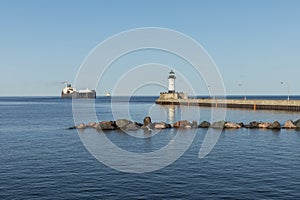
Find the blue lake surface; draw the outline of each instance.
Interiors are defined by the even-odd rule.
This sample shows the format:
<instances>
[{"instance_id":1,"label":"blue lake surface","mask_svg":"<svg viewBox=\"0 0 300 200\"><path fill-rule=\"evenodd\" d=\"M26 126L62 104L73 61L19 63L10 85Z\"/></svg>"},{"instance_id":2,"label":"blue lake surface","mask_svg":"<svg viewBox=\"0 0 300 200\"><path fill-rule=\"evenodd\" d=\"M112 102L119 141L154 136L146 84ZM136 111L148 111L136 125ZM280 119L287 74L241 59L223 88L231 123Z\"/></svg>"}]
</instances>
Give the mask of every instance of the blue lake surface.
<instances>
[{"instance_id":1,"label":"blue lake surface","mask_svg":"<svg viewBox=\"0 0 300 200\"><path fill-rule=\"evenodd\" d=\"M181 157L170 165L156 171L138 174L121 172L113 169L98 161L85 147L80 138L80 134L89 134L99 138L103 134L119 147L132 152L145 153L155 151L169 143L176 134L175 129L167 129L147 138L136 138L120 131L112 131L104 133L98 132L91 129L79 132L66 129L74 124L72 109L72 100L55 97L0 97L0 199L171 199L300 199L300 131L283 129L279 131L250 129L224 130L214 148L206 157L199 159L198 154L204 139L207 133L207 129L197 129L193 143ZM126 117L129 112L131 120L142 122L145 116L151 115L153 121L165 121L170 122L178 120L183 115L188 120L210 121L211 108L200 108L200 114L196 112L197 108L193 107L163 106L154 104L156 97L134 97L127 103L126 98L119 98L114 101L116 115ZM289 119L296 120L300 118L300 112L266 111L259 111L236 109L227 109L226 120L230 121L247 123L254 120L259 121L273 121L277 120L282 124ZM99 121L114 119L110 98L99 97L95 101L95 108ZM185 130L185 134L191 134L191 130ZM282 98L280 97L266 97L270 98Z\"/></svg>"}]
</instances>

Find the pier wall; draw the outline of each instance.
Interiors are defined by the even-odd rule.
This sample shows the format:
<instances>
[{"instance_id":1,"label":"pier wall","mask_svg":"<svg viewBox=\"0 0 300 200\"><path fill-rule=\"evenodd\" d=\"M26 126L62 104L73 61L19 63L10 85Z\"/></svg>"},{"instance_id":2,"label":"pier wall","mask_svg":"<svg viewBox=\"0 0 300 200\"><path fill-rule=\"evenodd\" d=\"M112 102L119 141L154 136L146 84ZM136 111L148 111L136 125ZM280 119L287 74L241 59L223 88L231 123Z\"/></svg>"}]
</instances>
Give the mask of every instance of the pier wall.
<instances>
[{"instance_id":1,"label":"pier wall","mask_svg":"<svg viewBox=\"0 0 300 200\"><path fill-rule=\"evenodd\" d=\"M192 106L213 107L219 107L236 108L240 108L258 110L283 110L296 111L300 111L300 100L252 100L224 99L160 99L160 98L156 100L156 104L167 105L183 105Z\"/></svg>"}]
</instances>

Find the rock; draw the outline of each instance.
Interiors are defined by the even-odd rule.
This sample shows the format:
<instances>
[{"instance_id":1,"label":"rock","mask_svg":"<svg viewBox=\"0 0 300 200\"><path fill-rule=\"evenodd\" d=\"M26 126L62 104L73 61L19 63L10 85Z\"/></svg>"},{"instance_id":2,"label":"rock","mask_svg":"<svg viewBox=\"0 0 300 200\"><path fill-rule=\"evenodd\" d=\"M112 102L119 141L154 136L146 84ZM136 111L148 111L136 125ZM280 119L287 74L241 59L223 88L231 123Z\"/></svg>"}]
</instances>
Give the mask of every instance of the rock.
<instances>
[{"instance_id":1,"label":"rock","mask_svg":"<svg viewBox=\"0 0 300 200\"><path fill-rule=\"evenodd\" d=\"M119 119L114 123L116 124L116 128L124 130L128 130L129 131L133 130L137 130L141 128L142 124L135 122L129 121L131 120L123 119Z\"/></svg>"},{"instance_id":2,"label":"rock","mask_svg":"<svg viewBox=\"0 0 300 200\"><path fill-rule=\"evenodd\" d=\"M191 128L198 128L198 124L197 121L193 121L191 125Z\"/></svg>"},{"instance_id":3,"label":"rock","mask_svg":"<svg viewBox=\"0 0 300 200\"><path fill-rule=\"evenodd\" d=\"M213 128L218 129L223 129L225 125L226 122L224 121L217 121L219 122L215 122L209 127Z\"/></svg>"},{"instance_id":4,"label":"rock","mask_svg":"<svg viewBox=\"0 0 300 200\"><path fill-rule=\"evenodd\" d=\"M134 122L134 123L140 127L144 125L142 123Z\"/></svg>"},{"instance_id":5,"label":"rock","mask_svg":"<svg viewBox=\"0 0 300 200\"><path fill-rule=\"evenodd\" d=\"M142 125L141 128L144 129L148 129L149 130L154 128L153 124L151 124L147 126Z\"/></svg>"},{"instance_id":6,"label":"rock","mask_svg":"<svg viewBox=\"0 0 300 200\"><path fill-rule=\"evenodd\" d=\"M137 130L141 128L141 126L140 126L136 123L134 122L132 122L128 124L124 127L122 128L129 131L132 131Z\"/></svg>"},{"instance_id":7,"label":"rock","mask_svg":"<svg viewBox=\"0 0 300 200\"><path fill-rule=\"evenodd\" d=\"M146 116L143 121L143 126L147 127L148 126L151 124L151 117L150 116Z\"/></svg>"},{"instance_id":8,"label":"rock","mask_svg":"<svg viewBox=\"0 0 300 200\"><path fill-rule=\"evenodd\" d=\"M199 128L209 128L210 127L210 123L206 121L204 121L200 123Z\"/></svg>"},{"instance_id":9,"label":"rock","mask_svg":"<svg viewBox=\"0 0 300 200\"><path fill-rule=\"evenodd\" d=\"M253 128L259 128L259 126L260 122L254 121L252 122L250 122L250 126Z\"/></svg>"},{"instance_id":10,"label":"rock","mask_svg":"<svg viewBox=\"0 0 300 200\"><path fill-rule=\"evenodd\" d=\"M281 126L279 122L278 121L274 121L273 123L268 126L268 129L281 129Z\"/></svg>"},{"instance_id":11,"label":"rock","mask_svg":"<svg viewBox=\"0 0 300 200\"><path fill-rule=\"evenodd\" d=\"M269 122L262 122L258 124L258 128L267 128L272 124Z\"/></svg>"},{"instance_id":12,"label":"rock","mask_svg":"<svg viewBox=\"0 0 300 200\"><path fill-rule=\"evenodd\" d=\"M296 128L300 128L300 119L297 120L293 122L296 127Z\"/></svg>"},{"instance_id":13,"label":"rock","mask_svg":"<svg viewBox=\"0 0 300 200\"><path fill-rule=\"evenodd\" d=\"M163 129L167 128L167 124L165 122L162 122L158 123L154 123L153 126L154 129Z\"/></svg>"},{"instance_id":14,"label":"rock","mask_svg":"<svg viewBox=\"0 0 300 200\"><path fill-rule=\"evenodd\" d=\"M102 121L101 123L100 121L96 127L97 130L115 130L116 128L116 126L114 122L112 121Z\"/></svg>"},{"instance_id":15,"label":"rock","mask_svg":"<svg viewBox=\"0 0 300 200\"><path fill-rule=\"evenodd\" d=\"M241 123L237 123L241 126L239 127L244 127L245 126L243 122L239 122Z\"/></svg>"},{"instance_id":16,"label":"rock","mask_svg":"<svg viewBox=\"0 0 300 200\"><path fill-rule=\"evenodd\" d=\"M289 120L284 124L283 128L289 129L293 129L298 127L292 122L294 121Z\"/></svg>"},{"instance_id":17,"label":"rock","mask_svg":"<svg viewBox=\"0 0 300 200\"><path fill-rule=\"evenodd\" d=\"M73 127L69 127L68 129L76 129L76 126L71 126Z\"/></svg>"},{"instance_id":18,"label":"rock","mask_svg":"<svg viewBox=\"0 0 300 200\"><path fill-rule=\"evenodd\" d=\"M259 126L260 122L254 121L251 122L243 127L247 128L251 128L249 129L255 128L259 128Z\"/></svg>"},{"instance_id":19,"label":"rock","mask_svg":"<svg viewBox=\"0 0 300 200\"><path fill-rule=\"evenodd\" d=\"M281 125L280 122L276 121L274 122L273 123L273 128L280 129L281 129Z\"/></svg>"},{"instance_id":20,"label":"rock","mask_svg":"<svg viewBox=\"0 0 300 200\"><path fill-rule=\"evenodd\" d=\"M74 127L76 127L76 129L85 129L86 127L86 125L82 123L80 124Z\"/></svg>"},{"instance_id":21,"label":"rock","mask_svg":"<svg viewBox=\"0 0 300 200\"><path fill-rule=\"evenodd\" d=\"M186 125L183 127L181 128L189 129L193 127L190 125Z\"/></svg>"},{"instance_id":22,"label":"rock","mask_svg":"<svg viewBox=\"0 0 300 200\"><path fill-rule=\"evenodd\" d=\"M179 128L180 126L180 121L176 122L173 124L174 129L175 128Z\"/></svg>"},{"instance_id":23,"label":"rock","mask_svg":"<svg viewBox=\"0 0 300 200\"><path fill-rule=\"evenodd\" d=\"M241 126L239 124L231 122L226 122L224 125L225 128L235 128L238 129L236 128L241 128Z\"/></svg>"},{"instance_id":24,"label":"rock","mask_svg":"<svg viewBox=\"0 0 300 200\"><path fill-rule=\"evenodd\" d=\"M96 123L93 127L93 128L97 129L97 128L99 124L100 123Z\"/></svg>"},{"instance_id":25,"label":"rock","mask_svg":"<svg viewBox=\"0 0 300 200\"><path fill-rule=\"evenodd\" d=\"M190 126L190 122L189 122L186 120L180 120L182 121L178 121L173 124L173 127L176 128L185 128L185 126Z\"/></svg>"},{"instance_id":26,"label":"rock","mask_svg":"<svg viewBox=\"0 0 300 200\"><path fill-rule=\"evenodd\" d=\"M116 124L117 128L121 129L125 129L128 124L133 123L132 121L125 119L118 119L116 122Z\"/></svg>"},{"instance_id":27,"label":"rock","mask_svg":"<svg viewBox=\"0 0 300 200\"><path fill-rule=\"evenodd\" d=\"M86 125L88 127L94 127L98 124L95 122L91 122Z\"/></svg>"},{"instance_id":28,"label":"rock","mask_svg":"<svg viewBox=\"0 0 300 200\"><path fill-rule=\"evenodd\" d=\"M172 125L167 123L166 124L166 128L172 128Z\"/></svg>"}]
</instances>

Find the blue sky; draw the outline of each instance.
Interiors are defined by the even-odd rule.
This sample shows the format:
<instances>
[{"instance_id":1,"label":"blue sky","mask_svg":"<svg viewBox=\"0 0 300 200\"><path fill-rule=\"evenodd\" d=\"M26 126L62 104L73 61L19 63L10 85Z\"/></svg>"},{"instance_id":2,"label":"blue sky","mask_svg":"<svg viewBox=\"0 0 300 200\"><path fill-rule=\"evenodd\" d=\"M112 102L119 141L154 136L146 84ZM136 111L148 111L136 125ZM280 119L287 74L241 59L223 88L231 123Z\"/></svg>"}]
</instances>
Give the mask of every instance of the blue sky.
<instances>
[{"instance_id":1,"label":"blue sky","mask_svg":"<svg viewBox=\"0 0 300 200\"><path fill-rule=\"evenodd\" d=\"M0 0L0 85L0 96L59 95L62 87L61 81L74 82L76 74L82 62L93 48L108 37L129 29L145 27L160 27L173 29L188 35L193 38L205 48L217 65L221 73L228 94L263 94L285 95L289 84L291 94L300 94L299 80L300 68L300 1L294 0L226 0L188 1L164 0L138 1L130 0L124 1L34 0ZM97 90L99 95L104 94L114 83L107 79ZM155 95L158 87L142 90L140 94ZM282 80L285 84L280 84ZM203 90L204 95L207 90Z\"/></svg>"}]
</instances>

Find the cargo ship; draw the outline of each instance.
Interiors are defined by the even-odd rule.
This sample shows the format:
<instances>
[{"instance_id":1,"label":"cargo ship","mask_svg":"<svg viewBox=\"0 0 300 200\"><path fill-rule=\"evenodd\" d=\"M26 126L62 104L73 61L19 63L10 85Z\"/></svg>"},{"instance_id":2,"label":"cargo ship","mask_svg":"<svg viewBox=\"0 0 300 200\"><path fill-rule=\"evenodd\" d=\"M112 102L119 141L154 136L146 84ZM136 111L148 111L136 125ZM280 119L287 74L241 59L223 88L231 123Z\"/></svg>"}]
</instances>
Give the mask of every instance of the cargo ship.
<instances>
[{"instance_id":1,"label":"cargo ship","mask_svg":"<svg viewBox=\"0 0 300 200\"><path fill-rule=\"evenodd\" d=\"M62 90L61 94L61 98L82 98L95 99L96 97L96 92L95 90L91 90L87 88L88 89L78 90L78 91L74 88L69 83L65 82L64 84L66 85Z\"/></svg>"}]
</instances>

